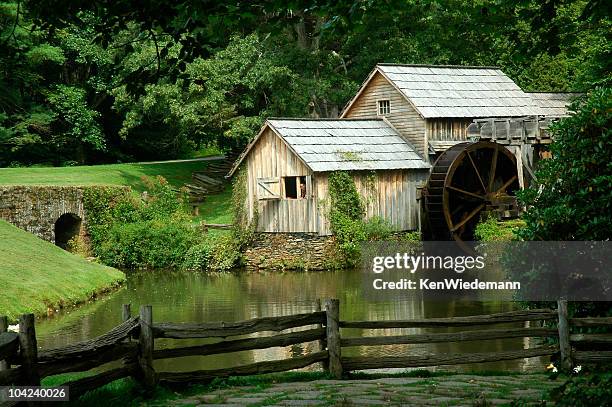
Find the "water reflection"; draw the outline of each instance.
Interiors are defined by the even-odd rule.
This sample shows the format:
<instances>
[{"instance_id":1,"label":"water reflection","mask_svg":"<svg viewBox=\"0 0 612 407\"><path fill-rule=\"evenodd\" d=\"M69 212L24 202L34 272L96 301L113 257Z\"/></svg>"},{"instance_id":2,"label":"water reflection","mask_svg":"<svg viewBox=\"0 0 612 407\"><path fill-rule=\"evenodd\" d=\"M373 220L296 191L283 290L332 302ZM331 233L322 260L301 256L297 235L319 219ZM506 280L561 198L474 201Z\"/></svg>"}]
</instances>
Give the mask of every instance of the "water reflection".
<instances>
[{"instance_id":1,"label":"water reflection","mask_svg":"<svg viewBox=\"0 0 612 407\"><path fill-rule=\"evenodd\" d=\"M462 316L515 310L515 305L509 301L487 302L458 300L446 301L431 300L413 292L393 299L363 297L362 277L358 271L343 270L334 272L205 274L164 271L131 273L128 278L127 285L116 293L75 310L38 323L39 346L44 348L55 347L91 338L102 334L121 322L121 305L130 302L135 313L141 304L152 304L154 321L191 322L234 321L260 317L287 315L315 311L318 298L340 298L341 318L345 320L382 320ZM317 342L281 348L249 351L203 357L190 357L156 361L156 367L160 370L172 371L217 368L307 354L317 350ZM521 338L512 339L434 344L419 344L345 348L344 355L414 355L515 350L534 345ZM545 361L538 359L531 359L441 368L460 370L508 369L517 371L541 369ZM408 333L449 332L471 328L415 328L378 330L362 329L346 329L341 332L343 336L399 335ZM158 339L155 346L160 348L191 345L214 342L216 340L184 340Z\"/></svg>"}]
</instances>

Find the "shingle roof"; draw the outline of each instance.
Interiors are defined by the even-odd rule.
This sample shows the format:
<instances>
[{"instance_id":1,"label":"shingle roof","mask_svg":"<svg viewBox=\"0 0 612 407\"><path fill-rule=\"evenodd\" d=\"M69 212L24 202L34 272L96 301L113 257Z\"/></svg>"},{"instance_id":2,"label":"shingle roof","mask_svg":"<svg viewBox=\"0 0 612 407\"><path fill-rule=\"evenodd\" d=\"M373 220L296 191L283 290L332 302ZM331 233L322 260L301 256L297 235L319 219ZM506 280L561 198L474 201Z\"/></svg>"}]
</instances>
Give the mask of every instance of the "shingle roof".
<instances>
[{"instance_id":1,"label":"shingle roof","mask_svg":"<svg viewBox=\"0 0 612 407\"><path fill-rule=\"evenodd\" d=\"M267 122L314 172L341 170L376 170L399 169L427 169L431 166L422 159L411 144L406 141L388 124L384 120L318 119L271 119Z\"/></svg>"},{"instance_id":2,"label":"shingle roof","mask_svg":"<svg viewBox=\"0 0 612 407\"><path fill-rule=\"evenodd\" d=\"M535 102L539 108L539 114L549 117L562 117L568 115L568 110L567 108L574 98L575 98L580 94L574 93L554 93L538 92L536 93L527 93Z\"/></svg>"},{"instance_id":3,"label":"shingle roof","mask_svg":"<svg viewBox=\"0 0 612 407\"><path fill-rule=\"evenodd\" d=\"M508 117L534 115L538 113L538 108L534 101L498 68L488 67L436 66L379 64L376 68L399 89L424 118L463 117L473 118L486 117Z\"/></svg>"}]
</instances>

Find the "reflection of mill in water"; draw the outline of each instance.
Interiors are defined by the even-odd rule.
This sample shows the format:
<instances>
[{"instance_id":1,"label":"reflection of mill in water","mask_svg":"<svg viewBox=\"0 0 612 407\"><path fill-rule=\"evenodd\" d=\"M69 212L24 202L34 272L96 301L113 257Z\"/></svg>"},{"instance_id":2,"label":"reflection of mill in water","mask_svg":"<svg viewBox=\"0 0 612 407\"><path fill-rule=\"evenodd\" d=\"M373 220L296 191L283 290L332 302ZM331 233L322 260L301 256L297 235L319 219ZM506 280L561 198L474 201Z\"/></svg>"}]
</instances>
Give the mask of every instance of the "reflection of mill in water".
<instances>
[{"instance_id":1,"label":"reflection of mill in water","mask_svg":"<svg viewBox=\"0 0 612 407\"><path fill-rule=\"evenodd\" d=\"M301 314L316 311L316 298L339 298L341 321L405 320L488 314L514 310L513 305L498 298L491 302L462 299L435 301L408 292L398 298L387 295L375 299L364 295L362 274L353 270L341 270L336 272L294 273L248 273L213 275L186 273L150 272L130 275L126 289L117 292L105 299L82 307L78 312L64 313L38 323L39 345L45 348L65 345L89 339L106 332L116 326L120 318L121 303L135 304L154 303L154 321L201 322L231 322L266 317ZM301 345L245 351L218 355L186 357L154 361L158 371L183 371L222 368L270 360L279 360L302 354L311 354L318 350L317 341ZM514 339L437 344L433 343L342 348L343 356L373 355L400 356L517 350L534 344L518 338ZM437 332L464 331L471 328L458 328L391 329L381 330L359 329L342 329L342 337L414 334ZM543 367L543 357L507 362L497 362L493 365L480 364L456 367L461 370L506 369L517 371ZM154 345L159 349L197 345L214 342L219 342L222 338L176 340L159 338ZM271 336L274 332L265 332L259 336ZM442 366L442 370L450 370L451 366ZM316 328L311 326L291 330Z\"/></svg>"}]
</instances>

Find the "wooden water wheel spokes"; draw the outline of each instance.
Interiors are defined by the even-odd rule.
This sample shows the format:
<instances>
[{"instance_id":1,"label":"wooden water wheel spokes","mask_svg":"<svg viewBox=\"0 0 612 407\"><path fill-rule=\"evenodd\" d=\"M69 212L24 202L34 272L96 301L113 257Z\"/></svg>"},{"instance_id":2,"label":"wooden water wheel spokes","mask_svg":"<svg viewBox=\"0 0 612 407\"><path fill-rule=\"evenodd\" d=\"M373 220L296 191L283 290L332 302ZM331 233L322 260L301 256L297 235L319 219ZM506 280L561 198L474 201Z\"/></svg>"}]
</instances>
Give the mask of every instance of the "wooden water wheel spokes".
<instances>
[{"instance_id":1,"label":"wooden water wheel spokes","mask_svg":"<svg viewBox=\"0 0 612 407\"><path fill-rule=\"evenodd\" d=\"M474 240L473 232L483 210L493 210L519 186L515 160L513 154L501 145L489 142L466 142L454 146L443 153L435 162L428 182L425 206L431 224L433 239L444 240L451 238L458 240Z\"/></svg>"}]
</instances>

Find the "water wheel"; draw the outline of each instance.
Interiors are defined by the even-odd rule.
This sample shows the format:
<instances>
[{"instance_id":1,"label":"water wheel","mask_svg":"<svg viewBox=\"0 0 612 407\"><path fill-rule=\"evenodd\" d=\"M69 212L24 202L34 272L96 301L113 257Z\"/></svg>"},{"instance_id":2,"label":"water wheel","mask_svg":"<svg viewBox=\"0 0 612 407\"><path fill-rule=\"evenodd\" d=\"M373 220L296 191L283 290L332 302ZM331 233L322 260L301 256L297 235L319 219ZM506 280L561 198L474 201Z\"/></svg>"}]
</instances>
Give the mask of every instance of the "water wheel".
<instances>
[{"instance_id":1,"label":"water wheel","mask_svg":"<svg viewBox=\"0 0 612 407\"><path fill-rule=\"evenodd\" d=\"M513 192L519 188L515 156L500 144L481 141L460 143L443 152L435 162L424 192L424 207L429 224L430 236L433 240L447 240L468 241L474 239L474 230L483 212L493 213L499 218L506 218L518 216L518 208Z\"/></svg>"}]
</instances>

